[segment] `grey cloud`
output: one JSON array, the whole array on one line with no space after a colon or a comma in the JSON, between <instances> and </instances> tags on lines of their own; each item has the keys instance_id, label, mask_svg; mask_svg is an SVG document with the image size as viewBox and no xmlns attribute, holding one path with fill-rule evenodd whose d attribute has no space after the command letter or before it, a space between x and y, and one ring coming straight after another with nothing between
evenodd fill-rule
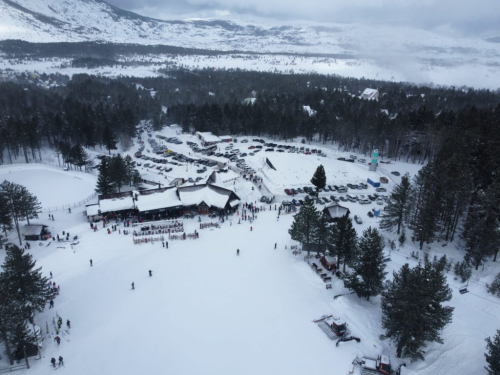
<instances>
[{"instance_id":1,"label":"grey cloud","mask_svg":"<svg viewBox=\"0 0 500 375\"><path fill-rule=\"evenodd\" d=\"M500 1L496 0L345 0L328 1L324 0L288 0L285 4L281 1L257 0L246 2L231 0L178 0L174 1L156 0L106 0L111 4L150 17L168 19L178 19L190 17L209 17L216 18L222 15L227 14L242 16L249 15L280 20L306 20L322 22L383 24L411 26L461 36L500 33L500 24L498 20L500 12Z\"/></svg>"}]
</instances>

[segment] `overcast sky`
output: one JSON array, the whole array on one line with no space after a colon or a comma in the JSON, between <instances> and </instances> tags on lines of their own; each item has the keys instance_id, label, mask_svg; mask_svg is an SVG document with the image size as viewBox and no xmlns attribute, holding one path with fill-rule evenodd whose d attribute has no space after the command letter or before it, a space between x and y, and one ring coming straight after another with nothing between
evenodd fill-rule
<instances>
[{"instance_id":1,"label":"overcast sky","mask_svg":"<svg viewBox=\"0 0 500 375\"><path fill-rule=\"evenodd\" d=\"M401 24L458 36L498 35L500 31L500 0L307 0L289 0L285 1L267 0L123 0L104 0L110 4L150 17L164 19L207 18L227 18L235 15L240 19L246 16L254 16L279 20L309 20L323 22L357 23L362 22L371 24L378 23L394 25Z\"/></svg>"}]
</instances>

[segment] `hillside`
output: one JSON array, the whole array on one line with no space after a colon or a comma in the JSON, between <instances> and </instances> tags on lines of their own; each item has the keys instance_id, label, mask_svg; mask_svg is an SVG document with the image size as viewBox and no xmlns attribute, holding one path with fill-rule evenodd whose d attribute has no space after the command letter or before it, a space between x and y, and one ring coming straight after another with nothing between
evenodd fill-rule
<instances>
[{"instance_id":1,"label":"hillside","mask_svg":"<svg viewBox=\"0 0 500 375\"><path fill-rule=\"evenodd\" d=\"M43 2L31 0L0 0L0 40L18 39L30 42L80 42L84 41L122 43L132 43L144 45L166 45L225 51L243 51L247 53L267 53L275 56L268 59L256 56L225 57L218 61L203 58L195 63L202 66L237 66L249 69L315 71L322 73L348 75L422 83L434 82L440 84L495 88L500 86L498 81L500 45L495 38L471 39L442 36L428 31L405 28L359 24L334 24L303 22L258 22L219 20L190 20L168 21L149 18L114 7L100 0L48 0ZM291 58L286 54L307 54L317 58L302 60ZM192 58L175 61L189 66L195 64ZM164 60L169 57L150 55L142 58Z\"/></svg>"}]
</instances>

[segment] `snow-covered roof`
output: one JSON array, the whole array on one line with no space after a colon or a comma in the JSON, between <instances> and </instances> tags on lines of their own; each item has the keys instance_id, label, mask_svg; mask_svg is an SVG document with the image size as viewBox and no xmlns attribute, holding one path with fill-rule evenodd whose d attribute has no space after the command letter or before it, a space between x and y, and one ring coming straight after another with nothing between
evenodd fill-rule
<instances>
[{"instance_id":1,"label":"snow-covered roof","mask_svg":"<svg viewBox=\"0 0 500 375\"><path fill-rule=\"evenodd\" d=\"M35 235L40 235L44 227L48 227L45 225L25 225L22 230L22 235L28 236Z\"/></svg>"},{"instance_id":2,"label":"snow-covered roof","mask_svg":"<svg viewBox=\"0 0 500 375\"><path fill-rule=\"evenodd\" d=\"M219 136L220 139L224 141L225 140L231 140L234 138L231 136Z\"/></svg>"},{"instance_id":3,"label":"snow-covered roof","mask_svg":"<svg viewBox=\"0 0 500 375\"><path fill-rule=\"evenodd\" d=\"M378 100L379 94L378 90L374 89L366 88L363 92L360 97L362 99L374 100Z\"/></svg>"},{"instance_id":4,"label":"snow-covered roof","mask_svg":"<svg viewBox=\"0 0 500 375\"><path fill-rule=\"evenodd\" d=\"M326 206L324 210L327 210L331 218L338 218L344 216L349 212L348 208L341 206L336 203L333 203L332 205Z\"/></svg>"},{"instance_id":5,"label":"snow-covered roof","mask_svg":"<svg viewBox=\"0 0 500 375\"><path fill-rule=\"evenodd\" d=\"M105 199L100 199L99 203L101 212L108 212L132 209L134 208L134 202L132 196L126 197L121 197Z\"/></svg>"},{"instance_id":6,"label":"snow-covered roof","mask_svg":"<svg viewBox=\"0 0 500 375\"><path fill-rule=\"evenodd\" d=\"M234 192L230 190L209 184L204 184L202 185L198 185L182 187L178 188L179 196L184 206L198 205L202 202L204 202L209 206L220 208L224 208Z\"/></svg>"},{"instance_id":7,"label":"snow-covered roof","mask_svg":"<svg viewBox=\"0 0 500 375\"><path fill-rule=\"evenodd\" d=\"M317 111L313 110L310 106L303 106L303 110L308 113L310 117L316 115Z\"/></svg>"},{"instance_id":8,"label":"snow-covered roof","mask_svg":"<svg viewBox=\"0 0 500 375\"><path fill-rule=\"evenodd\" d=\"M138 197L137 201L135 202L137 209L141 212L165 208L169 208L179 206L183 205L182 204L177 195L177 188L169 188L167 189L158 189L155 191L143 191Z\"/></svg>"},{"instance_id":9,"label":"snow-covered roof","mask_svg":"<svg viewBox=\"0 0 500 375\"><path fill-rule=\"evenodd\" d=\"M88 216L92 216L99 215L99 212L100 208L99 204L94 204L86 206L87 217Z\"/></svg>"},{"instance_id":10,"label":"snow-covered roof","mask_svg":"<svg viewBox=\"0 0 500 375\"><path fill-rule=\"evenodd\" d=\"M219 137L214 135L210 132L197 132L196 134L205 142L220 142L221 140Z\"/></svg>"}]
</instances>

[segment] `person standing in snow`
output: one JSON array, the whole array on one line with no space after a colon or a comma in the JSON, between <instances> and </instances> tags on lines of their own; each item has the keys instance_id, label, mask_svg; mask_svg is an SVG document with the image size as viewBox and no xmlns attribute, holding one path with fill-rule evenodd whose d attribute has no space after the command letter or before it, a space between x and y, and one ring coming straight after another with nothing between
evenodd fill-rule
<instances>
[{"instance_id":1,"label":"person standing in snow","mask_svg":"<svg viewBox=\"0 0 500 375\"><path fill-rule=\"evenodd\" d=\"M133 290L135 289L135 285L133 281L131 285Z\"/></svg>"},{"instance_id":2,"label":"person standing in snow","mask_svg":"<svg viewBox=\"0 0 500 375\"><path fill-rule=\"evenodd\" d=\"M56 341L58 346L59 346L60 342L60 337L58 336L56 336L54 340Z\"/></svg>"},{"instance_id":3,"label":"person standing in snow","mask_svg":"<svg viewBox=\"0 0 500 375\"><path fill-rule=\"evenodd\" d=\"M90 266L93 266L93 262L91 258L90 261Z\"/></svg>"},{"instance_id":4,"label":"person standing in snow","mask_svg":"<svg viewBox=\"0 0 500 375\"><path fill-rule=\"evenodd\" d=\"M149 271L149 275L151 278L152 274L152 271L150 269Z\"/></svg>"},{"instance_id":5,"label":"person standing in snow","mask_svg":"<svg viewBox=\"0 0 500 375\"><path fill-rule=\"evenodd\" d=\"M69 330L71 328L70 324L71 325L69 320L67 320L67 326Z\"/></svg>"},{"instance_id":6,"label":"person standing in snow","mask_svg":"<svg viewBox=\"0 0 500 375\"><path fill-rule=\"evenodd\" d=\"M54 306L54 301L51 299L49 303L49 308L53 308Z\"/></svg>"},{"instance_id":7,"label":"person standing in snow","mask_svg":"<svg viewBox=\"0 0 500 375\"><path fill-rule=\"evenodd\" d=\"M237 249L237 255L239 255L239 249Z\"/></svg>"},{"instance_id":8,"label":"person standing in snow","mask_svg":"<svg viewBox=\"0 0 500 375\"><path fill-rule=\"evenodd\" d=\"M63 359L63 357L61 356L59 356L59 362L58 366L61 367L59 366L64 366Z\"/></svg>"},{"instance_id":9,"label":"person standing in snow","mask_svg":"<svg viewBox=\"0 0 500 375\"><path fill-rule=\"evenodd\" d=\"M166 247L168 250L168 241L165 241Z\"/></svg>"},{"instance_id":10,"label":"person standing in snow","mask_svg":"<svg viewBox=\"0 0 500 375\"><path fill-rule=\"evenodd\" d=\"M277 247L277 243L275 243L275 245L274 249L278 248Z\"/></svg>"},{"instance_id":11,"label":"person standing in snow","mask_svg":"<svg viewBox=\"0 0 500 375\"><path fill-rule=\"evenodd\" d=\"M56 359L55 358L51 358L51 363L54 368L56 367Z\"/></svg>"}]
</instances>

